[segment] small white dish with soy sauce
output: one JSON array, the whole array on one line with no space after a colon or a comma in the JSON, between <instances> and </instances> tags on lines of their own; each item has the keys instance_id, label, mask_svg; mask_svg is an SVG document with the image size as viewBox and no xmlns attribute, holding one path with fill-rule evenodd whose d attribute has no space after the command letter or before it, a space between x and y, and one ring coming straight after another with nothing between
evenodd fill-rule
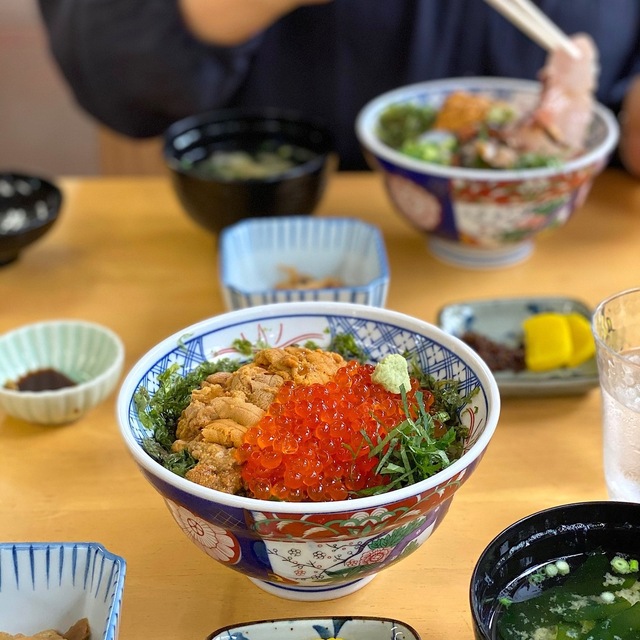
<instances>
[{"instance_id":1,"label":"small white dish with soy sauce","mask_svg":"<svg viewBox=\"0 0 640 640\"><path fill-rule=\"evenodd\" d=\"M23 326L0 336L0 410L13 417L31 423L53 425L73 422L104 400L114 389L121 375L124 361L124 346L120 338L110 329L98 324L81 320L50 320Z\"/></svg>"},{"instance_id":2,"label":"small white dish with soy sauce","mask_svg":"<svg viewBox=\"0 0 640 640\"><path fill-rule=\"evenodd\" d=\"M473 339L484 341L477 350L492 370L502 397L515 396L519 397L576 395L585 393L598 386L598 374L595 356L579 365L571 367L566 366L540 372L527 370L523 362L523 322L532 316L547 312L563 314L577 313L590 322L593 311L585 304L578 300L560 296L487 299L460 302L444 306L438 313L437 324L444 330L470 344Z\"/></svg>"}]
</instances>

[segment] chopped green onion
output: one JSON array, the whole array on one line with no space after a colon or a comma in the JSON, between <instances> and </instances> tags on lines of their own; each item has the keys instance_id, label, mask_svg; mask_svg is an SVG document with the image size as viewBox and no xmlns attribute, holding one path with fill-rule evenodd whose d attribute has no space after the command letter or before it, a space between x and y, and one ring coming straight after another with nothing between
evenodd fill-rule
<instances>
[{"instance_id":1,"label":"chopped green onion","mask_svg":"<svg viewBox=\"0 0 640 640\"><path fill-rule=\"evenodd\" d=\"M611 565L614 571L621 574L626 574L630 572L629 562L625 559L619 556L615 556L611 561Z\"/></svg>"},{"instance_id":2,"label":"chopped green onion","mask_svg":"<svg viewBox=\"0 0 640 640\"><path fill-rule=\"evenodd\" d=\"M558 575L559 571L555 563L551 563L547 565L546 565L544 569L547 576L550 577L554 577Z\"/></svg>"}]
</instances>

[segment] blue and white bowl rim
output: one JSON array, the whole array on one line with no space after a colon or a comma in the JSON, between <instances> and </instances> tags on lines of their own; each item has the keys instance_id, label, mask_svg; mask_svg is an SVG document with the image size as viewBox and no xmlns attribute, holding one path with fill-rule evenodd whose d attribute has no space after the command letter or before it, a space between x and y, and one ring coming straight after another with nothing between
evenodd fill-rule
<instances>
[{"instance_id":1,"label":"blue and white bowl rim","mask_svg":"<svg viewBox=\"0 0 640 640\"><path fill-rule=\"evenodd\" d=\"M142 356L125 377L118 394L116 409L119 427L125 443L138 465L147 473L187 494L204 500L251 511L289 513L322 513L349 512L378 507L393 502L398 502L430 491L460 473L483 454L496 429L500 412L500 395L494 376L483 360L464 342L430 323L396 311L361 304L306 301L267 304L231 311L199 322L177 332L162 341ZM374 496L341 501L314 503L300 503L274 502L233 495L205 487L181 477L163 467L146 453L132 431L130 418L133 396L147 373L168 353L174 351L187 335L192 338L249 321L267 320L290 317L298 315L358 317L429 333L431 339L455 354L464 354L464 359L473 369L481 384L483 392L487 398L488 413L485 427L471 446L461 457L444 470L428 479L400 489Z\"/></svg>"},{"instance_id":2,"label":"blue and white bowl rim","mask_svg":"<svg viewBox=\"0 0 640 640\"><path fill-rule=\"evenodd\" d=\"M600 103L595 103L593 107L594 116L604 123L607 132L603 141L591 150L564 164L560 167L536 168L512 170L476 169L438 165L414 159L391 148L380 141L375 132L379 115L384 108L396 102L408 101L412 98L419 98L432 93L448 93L453 90L508 91L519 93L538 94L542 85L536 81L511 78L489 77L474 77L470 76L426 81L400 87L384 93L365 104L356 117L355 130L360 143L373 154L393 164L422 174L426 173L448 179L460 179L484 181L517 181L551 177L569 173L587 167L593 163L604 160L617 144L620 133L618 122L612 111Z\"/></svg>"}]
</instances>

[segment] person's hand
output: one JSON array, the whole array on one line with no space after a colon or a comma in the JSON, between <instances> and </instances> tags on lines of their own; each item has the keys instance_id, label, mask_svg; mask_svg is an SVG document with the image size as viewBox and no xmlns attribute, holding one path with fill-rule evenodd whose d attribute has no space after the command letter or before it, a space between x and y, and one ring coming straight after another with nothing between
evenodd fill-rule
<instances>
[{"instance_id":1,"label":"person's hand","mask_svg":"<svg viewBox=\"0 0 640 640\"><path fill-rule=\"evenodd\" d=\"M623 103L620 115L620 122L621 130L620 135L619 150L620 158L628 172L636 177L640 177L640 76L636 76L631 82Z\"/></svg>"}]
</instances>

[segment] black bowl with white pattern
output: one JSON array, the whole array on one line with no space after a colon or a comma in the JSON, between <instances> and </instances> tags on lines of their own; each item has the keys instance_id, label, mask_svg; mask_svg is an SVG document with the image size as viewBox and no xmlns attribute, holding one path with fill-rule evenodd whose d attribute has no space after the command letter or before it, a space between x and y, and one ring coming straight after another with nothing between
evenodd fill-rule
<instances>
[{"instance_id":1,"label":"black bowl with white pattern","mask_svg":"<svg viewBox=\"0 0 640 640\"><path fill-rule=\"evenodd\" d=\"M8 172L0 174L0 266L6 265L16 260L22 251L44 235L51 228L58 218L63 200L61 190L51 182L40 177Z\"/></svg>"}]
</instances>

